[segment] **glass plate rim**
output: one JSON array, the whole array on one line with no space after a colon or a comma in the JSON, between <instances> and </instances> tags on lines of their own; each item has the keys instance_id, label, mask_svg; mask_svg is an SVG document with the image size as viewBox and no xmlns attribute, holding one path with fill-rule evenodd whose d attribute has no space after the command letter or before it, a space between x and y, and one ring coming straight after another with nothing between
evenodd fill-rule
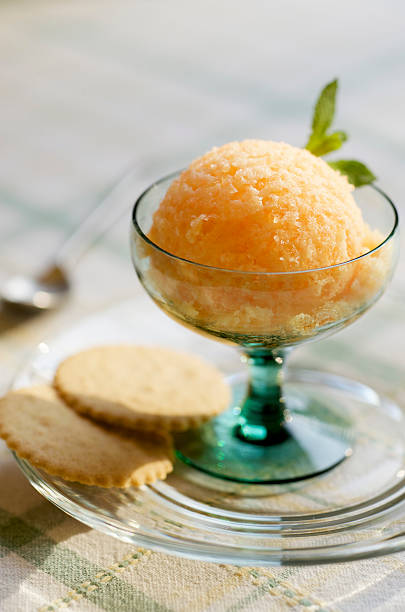
<instances>
[{"instance_id":1,"label":"glass plate rim","mask_svg":"<svg viewBox=\"0 0 405 612\"><path fill-rule=\"evenodd\" d=\"M405 531L393 535L372 537L364 541L303 548L281 549L252 547L247 550L236 546L224 545L215 546L211 543L193 542L184 538L177 540L172 536L163 533L158 537L128 532L128 526L119 526L119 520L102 515L82 506L56 489L26 460L19 457L12 451L15 461L32 486L46 499L68 515L92 528L123 541L164 553L195 560L245 566L273 566L278 565L287 566L329 564L372 558L405 551ZM91 318L103 315L127 303L132 304L144 296L139 295L128 299L120 300L103 308L97 309L80 317L64 330L57 330L35 346L18 369L10 387L15 386L22 373L30 367L41 352L39 347L44 343L51 346L54 341Z\"/></svg>"},{"instance_id":2,"label":"glass plate rim","mask_svg":"<svg viewBox=\"0 0 405 612\"><path fill-rule=\"evenodd\" d=\"M34 488L44 497L61 510L73 518L92 528L96 529L106 534L135 545L143 545L157 551L186 558L202 561L222 563L229 563L235 565L256 565L268 566L281 565L286 566L326 564L361 560L400 552L405 549L405 534L382 540L377 539L373 542L362 544L345 544L321 546L308 549L290 549L286 550L258 549L259 553L256 560L253 552L245 553L236 547L220 547L221 550L237 551L239 561L230 553L217 552L210 550L212 546L205 546L200 543L191 543L181 546L176 543L177 548L173 547L168 536L161 541L156 537L149 537L137 534L133 540L129 535L121 536L127 532L121 529L120 535L116 532L119 528L118 521L106 517L100 518L90 510L84 509L77 503L63 495L64 504L59 498L57 494L28 461L19 457L15 452L11 451L18 466ZM308 551L314 552L313 558L308 558ZM339 553L335 554L338 549Z\"/></svg>"}]
</instances>

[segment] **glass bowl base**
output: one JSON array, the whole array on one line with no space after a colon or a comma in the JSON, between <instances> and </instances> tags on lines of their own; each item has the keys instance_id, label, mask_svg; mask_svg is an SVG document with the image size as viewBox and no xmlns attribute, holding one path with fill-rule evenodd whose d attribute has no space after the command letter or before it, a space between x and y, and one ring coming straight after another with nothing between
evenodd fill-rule
<instances>
[{"instance_id":1,"label":"glass bowl base","mask_svg":"<svg viewBox=\"0 0 405 612\"><path fill-rule=\"evenodd\" d=\"M224 413L198 428L176 435L175 442L177 456L186 463L210 475L235 482L259 484L278 484L295 482L319 475L333 468L352 454L350 425L350 421L342 417L342 411L339 406L333 407L311 395L305 388L285 389L285 400L289 417L284 427L285 439L273 445L259 445L241 440L237 435L241 422L240 409L246 390L246 375L242 373L227 377L232 390L232 406Z\"/></svg>"}]
</instances>

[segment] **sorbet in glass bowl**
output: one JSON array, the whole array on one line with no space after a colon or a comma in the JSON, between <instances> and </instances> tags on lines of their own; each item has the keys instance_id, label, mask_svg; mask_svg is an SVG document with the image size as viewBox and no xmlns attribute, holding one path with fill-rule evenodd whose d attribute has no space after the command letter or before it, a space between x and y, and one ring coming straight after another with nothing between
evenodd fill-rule
<instances>
[{"instance_id":1,"label":"sorbet in glass bowl","mask_svg":"<svg viewBox=\"0 0 405 612\"><path fill-rule=\"evenodd\" d=\"M158 251L150 252L152 268L150 278L164 295L164 309L192 325L230 339L267 338L267 345L294 344L302 338L311 337L340 322L344 324L375 301L388 279L392 254L390 244L363 258L383 243L385 238L380 227L372 229L366 222L353 196L354 188L345 177L308 151L283 143L248 139L215 148L195 161L172 181L154 214L148 236L152 243L178 259L168 259ZM233 276L222 272L234 271Z\"/></svg>"}]
</instances>

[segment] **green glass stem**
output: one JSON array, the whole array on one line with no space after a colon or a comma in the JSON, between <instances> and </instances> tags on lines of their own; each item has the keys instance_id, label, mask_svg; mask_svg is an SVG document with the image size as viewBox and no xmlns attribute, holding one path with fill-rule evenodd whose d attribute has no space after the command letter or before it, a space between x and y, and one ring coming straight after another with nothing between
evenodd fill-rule
<instances>
[{"instance_id":1,"label":"green glass stem","mask_svg":"<svg viewBox=\"0 0 405 612\"><path fill-rule=\"evenodd\" d=\"M280 443L290 436L285 426L288 416L282 391L283 367L287 352L279 350L271 350L255 349L245 351L244 358L248 364L249 372L249 382L247 395L241 406L240 420L235 429L235 435L241 440L251 444L266 446Z\"/></svg>"}]
</instances>

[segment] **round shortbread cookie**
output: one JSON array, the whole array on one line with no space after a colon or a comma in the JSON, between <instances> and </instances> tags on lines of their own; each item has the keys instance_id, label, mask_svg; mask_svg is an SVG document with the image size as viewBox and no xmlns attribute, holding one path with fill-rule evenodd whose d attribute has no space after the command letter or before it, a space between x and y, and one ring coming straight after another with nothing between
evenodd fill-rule
<instances>
[{"instance_id":1,"label":"round shortbread cookie","mask_svg":"<svg viewBox=\"0 0 405 612\"><path fill-rule=\"evenodd\" d=\"M182 431L198 425L223 411L229 405L230 393L221 373L213 366L192 355L158 347L120 345L96 347L81 352L69 357L60 364L55 375L54 384L63 399L76 410L97 420L133 429Z\"/></svg>"},{"instance_id":2,"label":"round shortbread cookie","mask_svg":"<svg viewBox=\"0 0 405 612\"><path fill-rule=\"evenodd\" d=\"M168 436L150 436L137 432L126 433L108 430L103 426L81 416L67 406L57 395L52 387L44 385L10 392L0 400L0 435L6 442L21 458L26 459L33 465L53 475L84 484L105 487L128 487L132 485L139 486L152 483L158 479L163 479L173 470L171 444Z\"/></svg>"}]
</instances>

